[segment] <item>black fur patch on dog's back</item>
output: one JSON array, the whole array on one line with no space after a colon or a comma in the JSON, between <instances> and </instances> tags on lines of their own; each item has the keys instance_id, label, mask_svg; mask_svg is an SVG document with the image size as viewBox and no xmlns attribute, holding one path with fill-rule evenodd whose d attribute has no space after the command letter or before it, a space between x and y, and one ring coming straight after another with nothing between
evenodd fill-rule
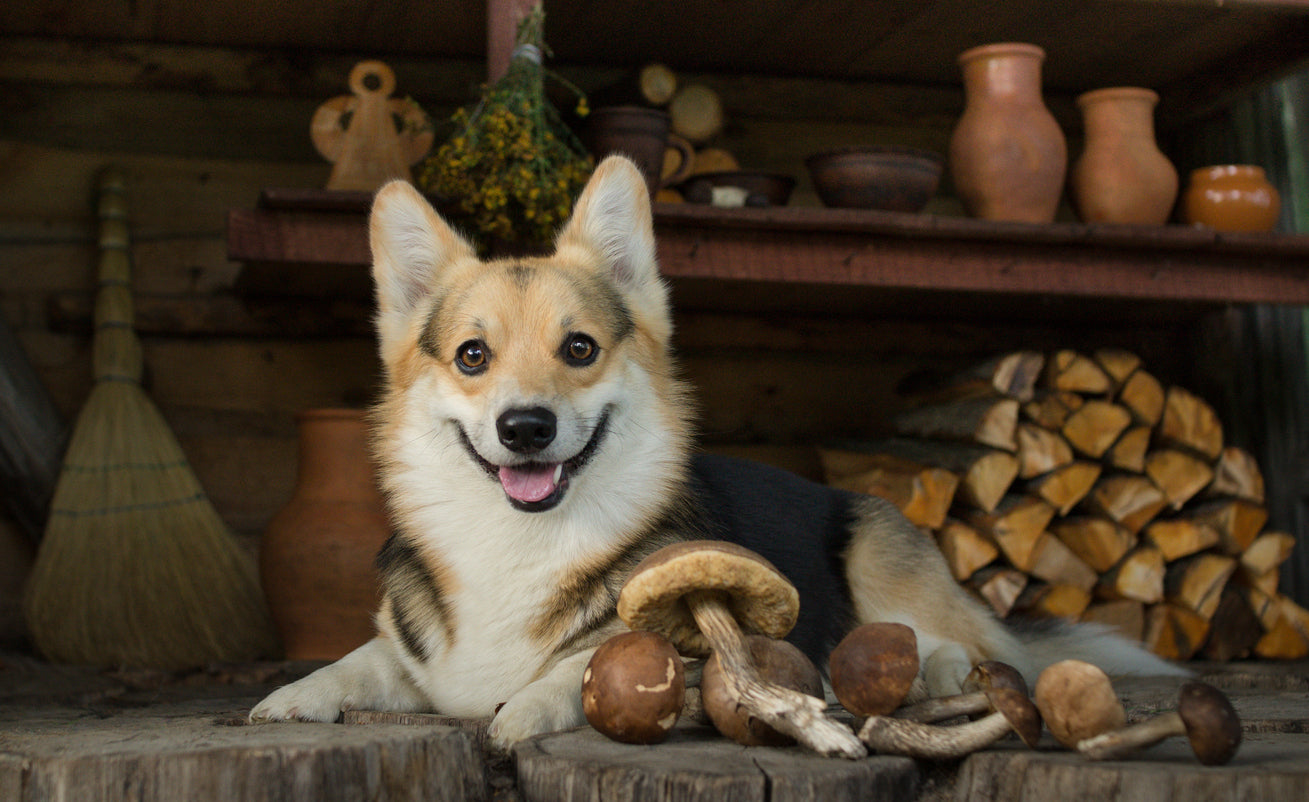
<instances>
[{"instance_id":1,"label":"black fur patch on dog's back","mask_svg":"<svg viewBox=\"0 0 1309 802\"><path fill-rule=\"evenodd\" d=\"M701 455L694 458L691 468L691 488L701 507L707 537L731 541L761 554L790 579L800 595L799 620L786 639L802 650L816 665L824 666L828 654L853 623L853 607L844 573L843 555L851 536L854 496L767 465L715 455Z\"/></svg>"}]
</instances>

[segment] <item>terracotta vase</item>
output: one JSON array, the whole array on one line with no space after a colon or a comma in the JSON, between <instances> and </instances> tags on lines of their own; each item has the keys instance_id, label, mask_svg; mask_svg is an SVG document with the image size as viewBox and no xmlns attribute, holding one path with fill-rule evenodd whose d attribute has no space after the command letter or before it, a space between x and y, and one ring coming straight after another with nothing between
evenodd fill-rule
<instances>
[{"instance_id":1,"label":"terracotta vase","mask_svg":"<svg viewBox=\"0 0 1309 802\"><path fill-rule=\"evenodd\" d=\"M1167 221L1177 197L1178 172L1156 144L1153 117L1158 95L1149 89L1134 87L1114 87L1083 93L1077 100L1085 125L1085 148L1073 166L1069 179L1074 201L1082 221L1158 225Z\"/></svg>"},{"instance_id":2,"label":"terracotta vase","mask_svg":"<svg viewBox=\"0 0 1309 802\"><path fill-rule=\"evenodd\" d=\"M1041 95L1041 67L1046 53L1038 46L1020 43L1000 43L971 48L959 56L965 88L965 108L951 136L949 151L950 168L957 194L969 214L980 219L1041 223L1053 221L1061 197L1067 168L1066 142L1061 128L1045 106Z\"/></svg>"},{"instance_id":3,"label":"terracotta vase","mask_svg":"<svg viewBox=\"0 0 1309 802\"><path fill-rule=\"evenodd\" d=\"M298 416L299 456L297 480L291 500L275 515L265 531L260 550L260 571L265 594L288 659L335 660L374 637L373 615L380 599L374 559L391 531L369 453L367 425L360 411L344 409L306 409Z\"/></svg>"},{"instance_id":4,"label":"terracotta vase","mask_svg":"<svg viewBox=\"0 0 1309 802\"><path fill-rule=\"evenodd\" d=\"M1267 179L1263 167L1251 165L1215 165L1194 170L1190 174L1188 187L1182 198L1182 216L1186 222L1222 231L1266 232L1276 227L1280 212L1280 194Z\"/></svg>"}]
</instances>

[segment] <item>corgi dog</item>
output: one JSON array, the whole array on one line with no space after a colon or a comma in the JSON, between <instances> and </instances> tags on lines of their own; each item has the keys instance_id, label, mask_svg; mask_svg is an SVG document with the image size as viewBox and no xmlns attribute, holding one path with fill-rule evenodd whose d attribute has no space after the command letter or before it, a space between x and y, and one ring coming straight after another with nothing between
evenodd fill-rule
<instances>
[{"instance_id":1,"label":"corgi dog","mask_svg":"<svg viewBox=\"0 0 1309 802\"><path fill-rule=\"evenodd\" d=\"M763 555L791 579L801 595L800 619L788 638L820 666L846 631L863 622L898 621L915 629L922 668L919 694L954 694L972 665L986 658L1014 664L1030 679L1050 661L1077 656L1115 673L1179 673L1178 669L1099 627L1072 626L1022 633L1005 626L955 582L934 543L883 499L839 491L764 465L693 453L691 396L675 365L668 291L658 271L648 188L635 165L615 155L599 163L548 257L482 260L412 186L396 180L375 196L369 225L384 392L373 417L376 461L395 530L378 557L383 592L374 639L330 665L273 692L251 710L251 720L336 720L345 709L432 711L459 717L490 717L489 738L497 746L585 723L579 688L593 649L626 628L615 614L616 598L629 572L644 556L675 541L707 538L733 541Z\"/></svg>"}]
</instances>

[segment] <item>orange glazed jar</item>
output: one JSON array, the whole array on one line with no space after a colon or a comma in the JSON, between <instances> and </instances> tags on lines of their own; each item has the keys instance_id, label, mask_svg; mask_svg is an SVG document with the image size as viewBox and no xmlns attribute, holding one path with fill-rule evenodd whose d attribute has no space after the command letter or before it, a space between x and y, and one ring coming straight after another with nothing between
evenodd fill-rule
<instances>
[{"instance_id":1,"label":"orange glazed jar","mask_svg":"<svg viewBox=\"0 0 1309 802\"><path fill-rule=\"evenodd\" d=\"M1270 231L1276 226L1280 212L1280 196L1276 189L1267 179L1263 168L1252 165L1216 165L1197 169L1191 172L1189 186L1182 199L1182 216L1187 223L1204 226L1220 231L1263 232Z\"/></svg>"}]
</instances>

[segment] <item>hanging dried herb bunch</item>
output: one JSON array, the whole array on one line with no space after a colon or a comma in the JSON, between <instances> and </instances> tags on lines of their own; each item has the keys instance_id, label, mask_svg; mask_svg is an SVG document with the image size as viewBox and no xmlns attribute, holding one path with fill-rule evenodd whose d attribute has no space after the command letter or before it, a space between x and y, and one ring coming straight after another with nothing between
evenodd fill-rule
<instances>
[{"instance_id":1,"label":"hanging dried herb bunch","mask_svg":"<svg viewBox=\"0 0 1309 802\"><path fill-rule=\"evenodd\" d=\"M542 65L544 8L538 2L517 29L516 46L506 75L484 91L480 102L470 109L461 109L453 115L454 134L419 166L417 182L422 189L450 198L473 226L472 234L484 250L493 239L529 249L549 244L595 166L583 145L565 124L544 93L545 70ZM578 115L587 113L585 98L580 91L551 72L552 76L578 95Z\"/></svg>"}]
</instances>

